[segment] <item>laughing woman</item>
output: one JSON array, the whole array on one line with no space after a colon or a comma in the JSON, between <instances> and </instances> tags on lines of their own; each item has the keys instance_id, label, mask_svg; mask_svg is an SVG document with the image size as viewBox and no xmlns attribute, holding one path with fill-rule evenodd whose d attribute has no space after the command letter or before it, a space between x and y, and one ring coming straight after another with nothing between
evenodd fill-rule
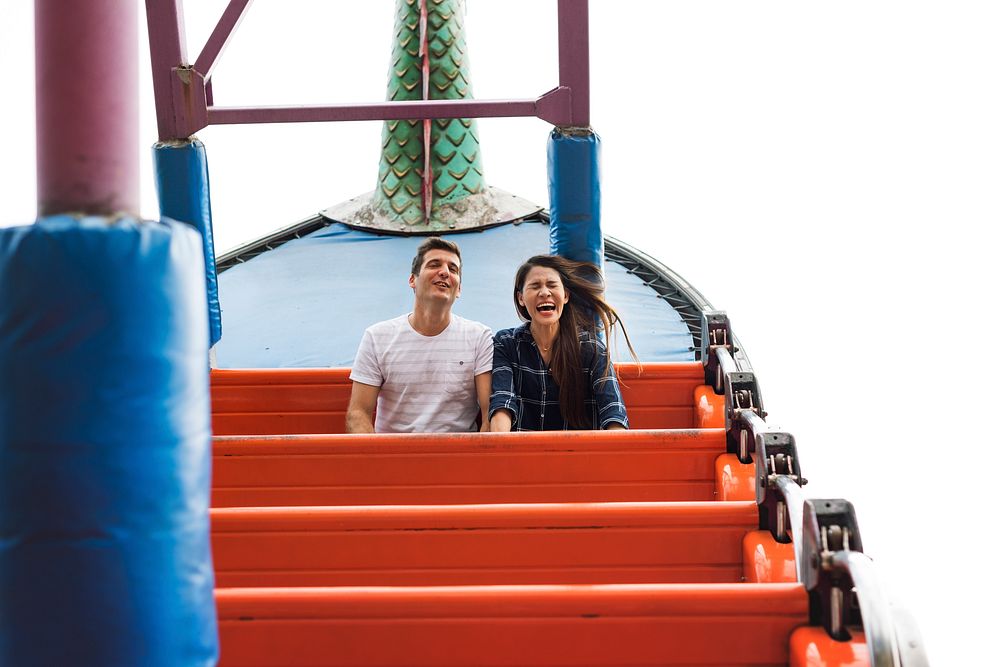
<instances>
[{"instance_id":1,"label":"laughing woman","mask_svg":"<svg viewBox=\"0 0 1000 667\"><path fill-rule=\"evenodd\" d=\"M632 358L636 356L618 314L603 298L603 282L598 268L592 264L572 261L558 256L540 255L531 258L520 267L515 277L514 294L515 307L524 324L516 328L501 330L494 336L494 359L490 408L490 431L509 431L626 429L628 421L614 369L599 331L603 331L608 341L612 338L614 325L620 325Z\"/></svg>"}]
</instances>

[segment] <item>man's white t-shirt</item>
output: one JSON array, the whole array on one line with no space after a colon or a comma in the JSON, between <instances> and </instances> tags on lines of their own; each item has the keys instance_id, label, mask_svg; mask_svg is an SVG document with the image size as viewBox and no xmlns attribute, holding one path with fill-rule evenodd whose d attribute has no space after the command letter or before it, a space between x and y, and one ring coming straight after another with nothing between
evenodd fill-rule
<instances>
[{"instance_id":1,"label":"man's white t-shirt","mask_svg":"<svg viewBox=\"0 0 1000 667\"><path fill-rule=\"evenodd\" d=\"M475 376L492 370L493 344L491 331L487 326L452 314L449 326L437 336L424 336L416 332L409 323L406 315L374 324L365 330L350 375L350 380L381 388L377 403L375 431L380 433L439 432L465 432L476 429L475 422L479 409L475 388Z\"/></svg>"}]
</instances>

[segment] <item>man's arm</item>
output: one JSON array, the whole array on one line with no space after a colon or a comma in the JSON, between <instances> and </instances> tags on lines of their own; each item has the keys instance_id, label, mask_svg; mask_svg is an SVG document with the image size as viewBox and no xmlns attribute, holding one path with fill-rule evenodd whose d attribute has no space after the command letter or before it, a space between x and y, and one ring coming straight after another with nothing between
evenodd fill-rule
<instances>
[{"instance_id":1,"label":"man's arm","mask_svg":"<svg viewBox=\"0 0 1000 667\"><path fill-rule=\"evenodd\" d=\"M377 402L380 387L354 381L350 398L346 413L346 433L375 433L372 418Z\"/></svg>"},{"instance_id":2,"label":"man's arm","mask_svg":"<svg viewBox=\"0 0 1000 667\"><path fill-rule=\"evenodd\" d=\"M477 398L481 414L481 432L488 432L490 429L489 408L491 391L491 383L492 373L488 371L475 376L475 386Z\"/></svg>"}]
</instances>

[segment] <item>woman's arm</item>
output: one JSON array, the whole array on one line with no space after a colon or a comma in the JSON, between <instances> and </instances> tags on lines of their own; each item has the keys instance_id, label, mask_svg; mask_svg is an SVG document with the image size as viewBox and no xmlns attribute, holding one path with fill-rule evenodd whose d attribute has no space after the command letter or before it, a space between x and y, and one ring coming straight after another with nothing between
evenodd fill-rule
<instances>
[{"instance_id":1,"label":"woman's arm","mask_svg":"<svg viewBox=\"0 0 1000 667\"><path fill-rule=\"evenodd\" d=\"M510 431L517 419L518 391L515 381L515 375L511 358L515 356L509 348L514 342L511 334L513 330L503 330L498 332L494 338L493 365L489 406L489 431Z\"/></svg>"},{"instance_id":2,"label":"woman's arm","mask_svg":"<svg viewBox=\"0 0 1000 667\"><path fill-rule=\"evenodd\" d=\"M609 360L606 346L599 340L594 342L594 352L591 365L591 377L593 385L593 393L596 404L598 424L601 429L627 429L629 425L625 405L621 393L615 370Z\"/></svg>"},{"instance_id":3,"label":"woman's arm","mask_svg":"<svg viewBox=\"0 0 1000 667\"><path fill-rule=\"evenodd\" d=\"M489 430L492 432L510 432L513 424L511 412L505 409L498 409L493 415L489 423Z\"/></svg>"}]
</instances>

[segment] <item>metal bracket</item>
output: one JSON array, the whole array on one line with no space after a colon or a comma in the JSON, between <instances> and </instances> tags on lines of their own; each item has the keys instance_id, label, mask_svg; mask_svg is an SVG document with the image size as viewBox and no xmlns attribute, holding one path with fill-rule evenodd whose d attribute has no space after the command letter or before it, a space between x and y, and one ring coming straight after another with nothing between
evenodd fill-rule
<instances>
[{"instance_id":1,"label":"metal bracket","mask_svg":"<svg viewBox=\"0 0 1000 667\"><path fill-rule=\"evenodd\" d=\"M810 603L810 622L815 625L822 625L833 639L847 640L850 636L845 627L861 625L862 621L857 600L853 593L854 583L849 572L835 565L835 555L841 552L863 552L861 537L853 505L844 499L812 499L806 501L803 516L803 564L802 581L809 593Z\"/></svg>"},{"instance_id":2,"label":"metal bracket","mask_svg":"<svg viewBox=\"0 0 1000 667\"><path fill-rule=\"evenodd\" d=\"M763 408L759 387L753 371L730 370L735 364L722 361L728 356L728 352L719 350L716 354L720 357L719 366L722 370L725 401L725 425L727 436L727 451L737 455L742 463L751 463L750 455L755 444L755 434L766 429L763 423L766 413Z\"/></svg>"},{"instance_id":3,"label":"metal bracket","mask_svg":"<svg viewBox=\"0 0 1000 667\"><path fill-rule=\"evenodd\" d=\"M723 394L723 380L719 360L716 353L716 349L725 349L729 351L730 355L734 355L733 337L729 319L725 311L703 311L702 316L701 357L705 374L705 384L712 386L717 394Z\"/></svg>"},{"instance_id":4,"label":"metal bracket","mask_svg":"<svg viewBox=\"0 0 1000 667\"><path fill-rule=\"evenodd\" d=\"M792 539L789 533L792 524L788 502L778 483L778 477L788 478L801 487L808 482L802 476L794 437L787 432L770 431L756 434L756 498L759 514L759 527L763 530L769 530L777 542L786 543Z\"/></svg>"},{"instance_id":5,"label":"metal bracket","mask_svg":"<svg viewBox=\"0 0 1000 667\"><path fill-rule=\"evenodd\" d=\"M572 90L566 87L559 86L541 95L535 102L535 108L537 117L556 126L565 125L572 116Z\"/></svg>"},{"instance_id":6,"label":"metal bracket","mask_svg":"<svg viewBox=\"0 0 1000 667\"><path fill-rule=\"evenodd\" d=\"M175 126L178 138L188 138L208 125L206 82L203 75L189 66L181 66L172 69L172 93L174 100Z\"/></svg>"}]
</instances>

